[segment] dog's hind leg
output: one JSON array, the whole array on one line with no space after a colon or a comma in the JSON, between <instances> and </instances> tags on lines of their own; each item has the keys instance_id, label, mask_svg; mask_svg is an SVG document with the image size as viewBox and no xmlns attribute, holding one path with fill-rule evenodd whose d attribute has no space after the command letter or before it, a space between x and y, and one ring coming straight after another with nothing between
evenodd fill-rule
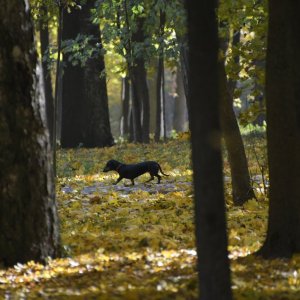
<instances>
[{"instance_id":1,"label":"dog's hind leg","mask_svg":"<svg viewBox=\"0 0 300 300\"><path fill-rule=\"evenodd\" d=\"M158 179L157 184L159 184L161 180L161 176L158 174L156 175L155 175Z\"/></svg>"},{"instance_id":2,"label":"dog's hind leg","mask_svg":"<svg viewBox=\"0 0 300 300\"><path fill-rule=\"evenodd\" d=\"M154 180L154 176L152 175L151 174L151 178L144 183L146 183L151 181Z\"/></svg>"}]
</instances>

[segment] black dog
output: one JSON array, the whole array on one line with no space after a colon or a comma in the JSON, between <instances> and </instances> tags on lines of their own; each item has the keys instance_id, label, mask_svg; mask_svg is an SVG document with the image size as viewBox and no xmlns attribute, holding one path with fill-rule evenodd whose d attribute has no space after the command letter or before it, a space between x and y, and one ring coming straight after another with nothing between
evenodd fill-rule
<instances>
[{"instance_id":1,"label":"black dog","mask_svg":"<svg viewBox=\"0 0 300 300\"><path fill-rule=\"evenodd\" d=\"M119 173L119 177L116 182L115 184L116 184L122 180L123 178L130 179L132 183L133 186L134 184L134 178L135 178L145 173L150 173L151 178L147 181L145 182L149 182L154 179L154 176L158 178L158 184L160 183L161 177L158 173L159 170L163 175L168 176L170 176L164 173L163 172L160 166L157 162L153 161L147 161L135 164L123 164L115 160L109 160L106 165L103 171L104 172L112 171L116 171Z\"/></svg>"}]
</instances>

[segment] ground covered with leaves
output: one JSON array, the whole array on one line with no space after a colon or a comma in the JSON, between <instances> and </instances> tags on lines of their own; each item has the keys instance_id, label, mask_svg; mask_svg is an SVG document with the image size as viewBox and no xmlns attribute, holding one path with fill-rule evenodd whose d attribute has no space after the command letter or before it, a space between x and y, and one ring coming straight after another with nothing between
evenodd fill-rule
<instances>
[{"instance_id":1,"label":"ground covered with leaves","mask_svg":"<svg viewBox=\"0 0 300 300\"><path fill-rule=\"evenodd\" d=\"M23 265L19 264L7 270L0 270L0 298L5 299L191 299L197 299L196 254L194 244L194 226L192 176L190 161L189 141L184 137L162 144L139 145L121 144L111 148L90 150L82 149L59 151L58 162L57 196L64 258L49 260L46 266L32 262ZM251 156L250 167L254 180L258 201L252 200L242 207L233 207L230 197L230 180L225 159L225 184L228 224L229 246L232 274L232 283L235 299L300 299L300 257L296 256L291 260L274 260L266 261L252 255L261 245L265 235L267 219L267 200L263 192L263 183L259 181L260 176L256 164L260 160L261 150ZM112 158L124 162L131 163L146 160L157 160L169 177L163 177L161 184L144 183L150 175L139 176L134 187L128 186L130 182L123 181L116 185L111 184L117 179L116 173L102 173L106 161Z\"/></svg>"}]
</instances>

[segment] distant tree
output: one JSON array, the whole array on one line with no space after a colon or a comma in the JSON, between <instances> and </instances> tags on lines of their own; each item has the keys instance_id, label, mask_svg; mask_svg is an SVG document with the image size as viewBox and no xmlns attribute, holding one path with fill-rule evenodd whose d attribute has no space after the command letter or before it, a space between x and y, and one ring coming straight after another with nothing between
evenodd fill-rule
<instances>
[{"instance_id":1,"label":"distant tree","mask_svg":"<svg viewBox=\"0 0 300 300\"><path fill-rule=\"evenodd\" d=\"M128 76L127 76L123 78L122 79L121 99L122 101L122 115L120 125L121 123L121 128L120 132L121 136L123 136L128 137L129 133L129 126L130 126L129 122L130 116L130 85Z\"/></svg>"},{"instance_id":2,"label":"distant tree","mask_svg":"<svg viewBox=\"0 0 300 300\"><path fill-rule=\"evenodd\" d=\"M174 129L178 132L182 132L186 130L187 130L186 125L188 121L186 99L184 90L182 69L180 65L178 65L176 73L176 91L174 107L174 114L173 123Z\"/></svg>"},{"instance_id":3,"label":"distant tree","mask_svg":"<svg viewBox=\"0 0 300 300\"><path fill-rule=\"evenodd\" d=\"M59 240L58 219L54 193L54 182L52 160L48 131L46 129L45 101L43 87L41 83L42 71L37 59L37 54L34 43L34 31L29 11L28 2L16 0L5 0L0 7L0 36L2 43L0 50L0 63L1 67L0 78L1 83L0 88L0 177L0 263L9 266L19 263L24 263L30 260L45 262L48 257L56 257L59 252Z\"/></svg>"},{"instance_id":4,"label":"distant tree","mask_svg":"<svg viewBox=\"0 0 300 300\"><path fill-rule=\"evenodd\" d=\"M267 133L267 143L270 186L269 194L270 200L267 236L263 246L258 253L267 258L284 257L291 257L293 253L300 252L300 154L300 59L299 55L300 43L300 21L299 17L300 1L283 1L269 0L269 26L266 68Z\"/></svg>"},{"instance_id":5,"label":"distant tree","mask_svg":"<svg viewBox=\"0 0 300 300\"><path fill-rule=\"evenodd\" d=\"M101 36L99 25L92 22L91 13L91 9L95 7L95 1L89 1L79 9L72 9L71 13L65 12L63 24L64 56L63 94L62 111L62 119L61 142L62 147L75 147L81 144L86 147L102 147L114 145L110 127L109 118L107 90L106 82L104 58L103 59ZM76 43L83 52L74 53L71 46Z\"/></svg>"},{"instance_id":6,"label":"distant tree","mask_svg":"<svg viewBox=\"0 0 300 300\"><path fill-rule=\"evenodd\" d=\"M200 286L200 299L231 299L229 260L228 261L224 194L223 192L222 165L220 139L221 133L219 121L219 89L218 66L218 32L216 12L217 6L217 1L207 0L187 1L189 53L189 89L188 93L190 108L190 121L192 148L192 157L194 176L195 202L196 241L198 257L198 270Z\"/></svg>"},{"instance_id":7,"label":"distant tree","mask_svg":"<svg viewBox=\"0 0 300 300\"><path fill-rule=\"evenodd\" d=\"M164 92L165 92L164 79L164 33L166 20L166 16L165 12L161 9L159 13L160 17L159 28L159 37L160 41L159 48L159 53L157 71L157 75L156 80L157 78L156 91L156 119L155 140L157 143L160 139L162 130L165 136L165 133L165 127L161 124L162 118L165 125L165 113L164 115L165 109Z\"/></svg>"}]
</instances>

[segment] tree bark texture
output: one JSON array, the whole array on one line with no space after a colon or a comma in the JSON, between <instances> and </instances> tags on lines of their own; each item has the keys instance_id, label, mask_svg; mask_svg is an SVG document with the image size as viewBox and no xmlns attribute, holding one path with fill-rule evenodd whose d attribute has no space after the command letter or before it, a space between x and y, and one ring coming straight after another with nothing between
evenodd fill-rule
<instances>
[{"instance_id":1,"label":"tree bark texture","mask_svg":"<svg viewBox=\"0 0 300 300\"><path fill-rule=\"evenodd\" d=\"M75 147L81 144L86 148L112 146L114 143L110 128L108 102L104 59L103 55L98 52L88 58L84 67L78 65L74 66L70 64L68 54L64 55L64 61L66 65L63 78L63 93L62 116L62 135L61 144L63 148ZM79 10L74 9L71 13L64 12L64 17L63 40L68 39L74 39L80 33L94 37L90 42L91 46L96 48L98 43L102 49L101 36L99 25L93 24L90 18L90 11L94 6L94 1L89 1Z\"/></svg>"},{"instance_id":2,"label":"tree bark texture","mask_svg":"<svg viewBox=\"0 0 300 300\"><path fill-rule=\"evenodd\" d=\"M52 90L52 83L50 71L48 69L48 62L44 60L47 56L47 52L49 45L49 34L48 21L40 21L40 37L41 49L42 61L43 75L45 95L46 103L46 107L47 125L49 132L51 142L53 139L53 131L54 111L54 100ZM46 7L42 7L46 16L47 15L47 11Z\"/></svg>"},{"instance_id":3,"label":"tree bark texture","mask_svg":"<svg viewBox=\"0 0 300 300\"><path fill-rule=\"evenodd\" d=\"M59 254L59 236L58 221L54 191L53 165L48 132L46 128L46 106L42 81L42 71L37 59L37 54L34 44L34 32L30 16L28 1L6 0L0 7L0 34L1 38L0 55L0 172L0 263L9 266L19 263L24 263L30 260L44 262L48 256L55 257Z\"/></svg>"},{"instance_id":4,"label":"tree bark texture","mask_svg":"<svg viewBox=\"0 0 300 300\"><path fill-rule=\"evenodd\" d=\"M219 72L220 102L221 105L220 114L222 134L224 138L227 151L231 174L233 200L235 205L242 205L248 200L255 197L251 184L246 155L242 138L235 114L233 108L233 104L232 97L230 93L225 70L224 60L220 60L218 64Z\"/></svg>"},{"instance_id":5,"label":"tree bark texture","mask_svg":"<svg viewBox=\"0 0 300 300\"><path fill-rule=\"evenodd\" d=\"M300 154L300 58L299 54L300 40L300 21L299 17L300 1L289 1L269 0L269 28L266 67L266 90L267 112L267 142L269 169L270 185L269 195L270 199L268 228L265 242L262 248L258 253L267 258L282 257L290 257L293 253L300 252Z\"/></svg>"},{"instance_id":6,"label":"tree bark texture","mask_svg":"<svg viewBox=\"0 0 300 300\"><path fill-rule=\"evenodd\" d=\"M195 204L196 243L198 256L198 270L200 286L200 299L205 300L218 299L232 299L229 264L228 260L224 194L223 190L222 163L220 141L221 132L219 121L219 89L218 66L218 32L216 12L217 1L207 0L200 1L187 1L189 50L189 87L190 121L192 148L192 157L194 176Z\"/></svg>"}]
</instances>

